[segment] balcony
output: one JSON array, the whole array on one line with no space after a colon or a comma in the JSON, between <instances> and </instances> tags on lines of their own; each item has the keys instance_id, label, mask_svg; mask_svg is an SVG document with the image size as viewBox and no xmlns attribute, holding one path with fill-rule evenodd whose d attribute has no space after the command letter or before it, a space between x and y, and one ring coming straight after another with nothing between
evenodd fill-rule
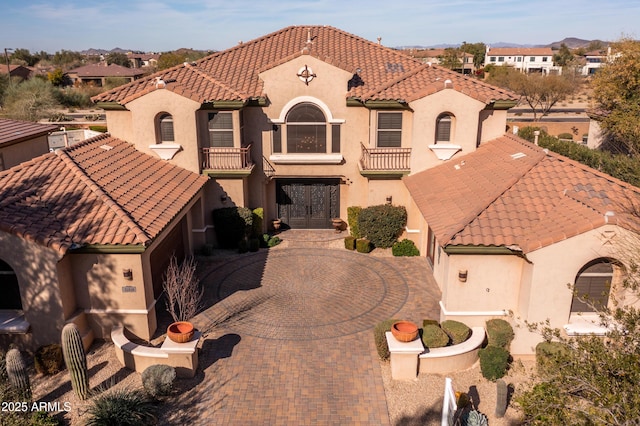
<instances>
[{"instance_id":1,"label":"balcony","mask_svg":"<svg viewBox=\"0 0 640 426\"><path fill-rule=\"evenodd\" d=\"M202 152L203 160L202 164L203 174L215 177L241 177L248 176L252 172L254 165L251 155L251 145L240 148L202 148Z\"/></svg>"},{"instance_id":2,"label":"balcony","mask_svg":"<svg viewBox=\"0 0 640 426\"><path fill-rule=\"evenodd\" d=\"M411 148L367 148L361 142L360 174L369 178L399 178L410 173L410 166Z\"/></svg>"}]
</instances>

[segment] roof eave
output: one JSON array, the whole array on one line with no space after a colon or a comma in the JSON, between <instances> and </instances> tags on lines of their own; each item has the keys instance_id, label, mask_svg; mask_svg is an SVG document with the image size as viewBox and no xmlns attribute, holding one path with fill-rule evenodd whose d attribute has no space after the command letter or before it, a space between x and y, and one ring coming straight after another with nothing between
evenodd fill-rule
<instances>
[{"instance_id":1,"label":"roof eave","mask_svg":"<svg viewBox=\"0 0 640 426\"><path fill-rule=\"evenodd\" d=\"M498 110L507 110L516 106L518 102L517 100L493 100L488 104L487 109Z\"/></svg>"},{"instance_id":2,"label":"roof eave","mask_svg":"<svg viewBox=\"0 0 640 426\"><path fill-rule=\"evenodd\" d=\"M99 101L95 103L95 106L104 110L127 110L127 108L123 105L119 103L114 101L104 102Z\"/></svg>"}]
</instances>

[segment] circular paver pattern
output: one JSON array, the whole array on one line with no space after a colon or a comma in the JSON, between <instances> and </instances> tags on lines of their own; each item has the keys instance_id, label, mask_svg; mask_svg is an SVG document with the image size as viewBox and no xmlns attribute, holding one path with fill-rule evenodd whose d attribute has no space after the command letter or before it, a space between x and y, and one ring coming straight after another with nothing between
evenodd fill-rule
<instances>
[{"instance_id":1,"label":"circular paver pattern","mask_svg":"<svg viewBox=\"0 0 640 426\"><path fill-rule=\"evenodd\" d=\"M316 249L283 249L242 256L211 271L204 279L206 285L215 289L218 302L211 308L217 310L216 317L224 316L232 318L224 326L240 333L264 338L290 340L307 340L333 338L359 332L373 327L376 323L393 315L404 305L408 296L408 286L401 273L382 260L346 251Z\"/></svg>"}]
</instances>

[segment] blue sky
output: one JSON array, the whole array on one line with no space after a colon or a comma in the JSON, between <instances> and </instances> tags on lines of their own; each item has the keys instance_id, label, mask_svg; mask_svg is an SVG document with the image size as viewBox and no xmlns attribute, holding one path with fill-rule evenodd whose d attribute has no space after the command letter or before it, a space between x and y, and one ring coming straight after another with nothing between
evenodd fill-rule
<instances>
[{"instance_id":1,"label":"blue sky","mask_svg":"<svg viewBox=\"0 0 640 426\"><path fill-rule=\"evenodd\" d=\"M411 45L459 44L463 41L484 43L507 42L522 44L545 44L568 37L588 39L616 40L624 36L639 38L640 1L634 0L477 0L413 0L368 0L283 0L279 1L211 0L158 1L114 0L93 1L59 0L4 0L0 13L0 48L28 48L32 53L43 50L53 53L59 50L82 50L90 48L112 49L116 47L147 51L165 51L183 48L222 50L290 25L331 25L373 41L380 36L384 45L392 47Z\"/></svg>"}]
</instances>

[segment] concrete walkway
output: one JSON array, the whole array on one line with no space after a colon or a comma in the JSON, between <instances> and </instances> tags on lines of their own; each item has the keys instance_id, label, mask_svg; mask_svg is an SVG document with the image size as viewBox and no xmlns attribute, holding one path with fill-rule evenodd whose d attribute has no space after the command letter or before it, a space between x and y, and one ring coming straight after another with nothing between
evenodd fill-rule
<instances>
[{"instance_id":1,"label":"concrete walkway","mask_svg":"<svg viewBox=\"0 0 640 426\"><path fill-rule=\"evenodd\" d=\"M194 380L182 381L182 392L173 405L177 413L169 417L171 424L268 425L389 425L389 418L383 384L372 332L375 323L390 317L410 319L420 323L425 318L438 318L440 295L425 258L394 258L385 253L358 254L341 248L343 235L337 235L330 231L289 231L282 233L283 245L246 254L219 254L200 262L208 308L194 319L196 326L204 332L199 371Z\"/></svg>"}]
</instances>

